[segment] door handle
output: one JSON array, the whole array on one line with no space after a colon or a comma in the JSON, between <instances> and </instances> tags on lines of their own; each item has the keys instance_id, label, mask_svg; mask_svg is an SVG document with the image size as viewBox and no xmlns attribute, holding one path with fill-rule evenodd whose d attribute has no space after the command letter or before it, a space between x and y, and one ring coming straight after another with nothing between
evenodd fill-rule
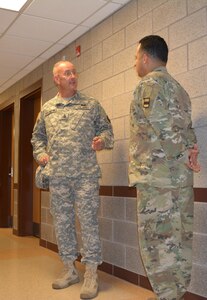
<instances>
[{"instance_id":1,"label":"door handle","mask_svg":"<svg viewBox=\"0 0 207 300\"><path fill-rule=\"evenodd\" d=\"M8 175L11 177L13 177L13 167L11 167L10 173Z\"/></svg>"}]
</instances>

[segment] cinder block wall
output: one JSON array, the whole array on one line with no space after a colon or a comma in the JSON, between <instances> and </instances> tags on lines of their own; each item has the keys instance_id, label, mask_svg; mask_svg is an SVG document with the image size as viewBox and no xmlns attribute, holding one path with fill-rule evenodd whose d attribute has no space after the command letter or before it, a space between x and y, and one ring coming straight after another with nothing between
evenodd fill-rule
<instances>
[{"instance_id":1,"label":"cinder block wall","mask_svg":"<svg viewBox=\"0 0 207 300\"><path fill-rule=\"evenodd\" d=\"M169 56L168 71L187 89L192 101L192 107L193 123L197 134L200 151L200 160L202 167L201 173L195 175L195 187L205 191L207 187L207 50L207 0L132 0L123 8L111 16L54 56L34 71L5 92L0 97L0 104L8 102L13 97L15 104L15 112L16 118L15 125L18 138L19 99L17 94L39 79L43 79L42 96L43 103L55 95L56 91L52 78L52 68L55 62L65 57L75 64L79 73L79 89L97 98L104 107L112 122L115 135L115 145L113 151L104 151L98 154L98 159L101 165L103 175L100 183L102 187L108 186L112 191L110 195L101 194L101 206L99 215L103 253L103 260L108 263L139 274L145 275L139 252L136 223L136 197L129 197L127 193L118 194L112 192L118 187L128 187L127 167L128 163L129 122L129 108L134 89L139 80L133 68L137 43L139 39L148 34L158 34L164 37L168 43L170 52ZM207 287L206 283L207 271L207 199L203 196L200 202L195 203L194 245L192 282L189 291L207 298ZM48 192L42 192L42 204L41 239L53 244L56 243L52 221L49 211L49 197ZM76 45L81 45L81 56L76 59L75 50ZM16 140L15 153L18 153L18 140ZM14 201L18 205L17 193ZM16 183L18 177L16 173L14 179ZM17 167L18 154L15 163Z\"/></svg>"}]
</instances>

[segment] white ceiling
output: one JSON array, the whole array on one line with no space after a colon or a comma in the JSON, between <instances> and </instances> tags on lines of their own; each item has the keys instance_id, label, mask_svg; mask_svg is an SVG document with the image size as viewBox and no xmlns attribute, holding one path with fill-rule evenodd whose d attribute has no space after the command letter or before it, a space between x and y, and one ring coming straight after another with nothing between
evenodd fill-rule
<instances>
[{"instance_id":1,"label":"white ceiling","mask_svg":"<svg viewBox=\"0 0 207 300\"><path fill-rule=\"evenodd\" d=\"M19 12L0 9L0 93L1 93L38 66L64 48L87 31L116 11L131 0L28 0L27 2Z\"/></svg>"}]
</instances>

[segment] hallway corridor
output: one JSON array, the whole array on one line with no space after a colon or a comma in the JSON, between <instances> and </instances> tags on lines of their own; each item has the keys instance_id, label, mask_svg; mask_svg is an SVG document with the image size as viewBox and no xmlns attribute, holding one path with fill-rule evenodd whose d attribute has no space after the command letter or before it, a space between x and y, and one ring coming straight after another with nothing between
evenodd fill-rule
<instances>
[{"instance_id":1,"label":"hallway corridor","mask_svg":"<svg viewBox=\"0 0 207 300\"><path fill-rule=\"evenodd\" d=\"M51 283L60 272L62 268L62 264L59 259L57 254L49 250L39 246L39 240L34 237L18 237L12 234L12 230L0 228L0 299L15 300L80 300L79 294L82 283L83 273L83 268L81 264L77 263L78 270L80 270L81 282L63 290L53 290L51 287ZM101 300L146 300L153 296L153 293L149 291L107 274L103 272L99 271L100 290L99 295L94 299Z\"/></svg>"}]
</instances>

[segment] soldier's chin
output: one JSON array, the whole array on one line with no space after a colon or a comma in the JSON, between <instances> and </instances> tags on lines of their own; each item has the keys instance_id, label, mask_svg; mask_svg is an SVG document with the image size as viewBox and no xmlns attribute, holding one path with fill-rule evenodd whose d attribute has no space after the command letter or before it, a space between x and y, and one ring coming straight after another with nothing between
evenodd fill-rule
<instances>
[{"instance_id":1,"label":"soldier's chin","mask_svg":"<svg viewBox=\"0 0 207 300\"><path fill-rule=\"evenodd\" d=\"M72 91L76 92L77 90L77 86L70 85L69 89Z\"/></svg>"}]
</instances>

